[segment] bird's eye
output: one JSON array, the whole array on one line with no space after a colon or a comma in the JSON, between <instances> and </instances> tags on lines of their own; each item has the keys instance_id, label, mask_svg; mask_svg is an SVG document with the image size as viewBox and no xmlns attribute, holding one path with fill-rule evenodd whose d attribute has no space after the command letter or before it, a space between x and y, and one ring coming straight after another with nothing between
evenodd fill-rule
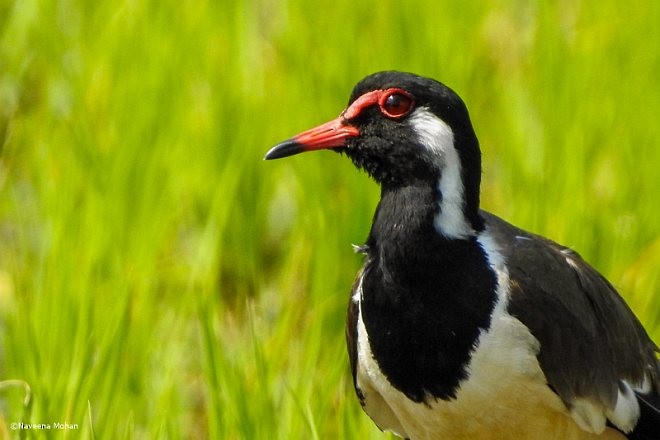
<instances>
[{"instance_id":1,"label":"bird's eye","mask_svg":"<svg viewBox=\"0 0 660 440\"><path fill-rule=\"evenodd\" d=\"M411 95L403 90L399 89L392 89L385 92L379 101L380 111L386 116L390 118L397 119L407 115L413 109L414 101Z\"/></svg>"}]
</instances>

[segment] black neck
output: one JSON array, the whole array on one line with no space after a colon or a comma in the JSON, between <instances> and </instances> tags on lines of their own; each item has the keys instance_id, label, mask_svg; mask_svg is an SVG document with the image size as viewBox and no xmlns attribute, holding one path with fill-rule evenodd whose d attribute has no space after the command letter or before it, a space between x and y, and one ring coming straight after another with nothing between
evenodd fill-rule
<instances>
[{"instance_id":1,"label":"black neck","mask_svg":"<svg viewBox=\"0 0 660 440\"><path fill-rule=\"evenodd\" d=\"M391 382L413 400L422 401L429 394L438 398L448 398L453 396L459 381L465 377L464 367L481 328L487 328L495 298L496 279L487 262L486 255L474 236L459 240L446 239L435 230L434 220L439 208L437 191L433 186L420 184L383 190L367 245L368 260L363 279L362 313L373 353L383 371Z\"/></svg>"}]
</instances>

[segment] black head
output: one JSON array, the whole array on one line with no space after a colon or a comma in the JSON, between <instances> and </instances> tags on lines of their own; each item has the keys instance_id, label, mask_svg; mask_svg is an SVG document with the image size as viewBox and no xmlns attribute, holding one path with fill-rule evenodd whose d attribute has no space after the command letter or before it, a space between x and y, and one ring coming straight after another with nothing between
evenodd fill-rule
<instances>
[{"instance_id":1,"label":"black head","mask_svg":"<svg viewBox=\"0 0 660 440\"><path fill-rule=\"evenodd\" d=\"M457 94L440 82L408 73L386 71L373 74L365 78L356 85L351 95L348 106L337 119L302 133L272 148L266 155L265 159L274 159L312 150L331 149L345 153L360 168L366 171L385 189L421 184L439 186L443 193L443 180L447 186L444 192L457 191L460 195L462 209L467 218L478 218L481 165L479 145L470 121L466 106Z\"/></svg>"}]
</instances>

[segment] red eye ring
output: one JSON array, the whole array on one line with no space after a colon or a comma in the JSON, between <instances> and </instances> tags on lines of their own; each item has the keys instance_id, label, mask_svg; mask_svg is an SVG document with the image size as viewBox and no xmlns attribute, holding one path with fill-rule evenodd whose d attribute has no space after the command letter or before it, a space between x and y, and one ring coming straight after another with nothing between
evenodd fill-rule
<instances>
[{"instance_id":1,"label":"red eye ring","mask_svg":"<svg viewBox=\"0 0 660 440\"><path fill-rule=\"evenodd\" d=\"M410 113L414 106L414 99L411 94L402 89L394 88L385 90L379 98L378 102L381 113L387 117L393 119L398 119L403 117Z\"/></svg>"}]
</instances>

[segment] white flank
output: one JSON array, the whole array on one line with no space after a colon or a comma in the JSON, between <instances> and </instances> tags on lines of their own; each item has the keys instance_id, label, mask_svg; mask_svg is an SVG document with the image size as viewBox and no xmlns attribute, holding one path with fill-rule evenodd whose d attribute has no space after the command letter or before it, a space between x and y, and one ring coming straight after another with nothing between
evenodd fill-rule
<instances>
[{"instance_id":1,"label":"white flank","mask_svg":"<svg viewBox=\"0 0 660 440\"><path fill-rule=\"evenodd\" d=\"M615 409L607 411L607 418L615 425L623 431L627 433L633 430L640 416L640 409L639 404L631 386L626 380L621 380L623 389L619 389L615 406Z\"/></svg>"},{"instance_id":2,"label":"white flank","mask_svg":"<svg viewBox=\"0 0 660 440\"><path fill-rule=\"evenodd\" d=\"M571 401L571 407L570 414L573 419L583 430L598 434L605 430L606 424L606 418L604 409L590 400L583 398L576 398Z\"/></svg>"},{"instance_id":3,"label":"white flank","mask_svg":"<svg viewBox=\"0 0 660 440\"><path fill-rule=\"evenodd\" d=\"M443 197L440 203L440 212L435 220L435 226L438 232L447 238L464 238L475 233L465 218L463 210L464 200L463 201L464 188L461 176L461 165L458 153L454 146L454 137L453 132L449 126L425 107L420 107L415 110L409 119L411 125L418 136L420 143L436 157L441 176L438 184L438 188Z\"/></svg>"}]
</instances>

